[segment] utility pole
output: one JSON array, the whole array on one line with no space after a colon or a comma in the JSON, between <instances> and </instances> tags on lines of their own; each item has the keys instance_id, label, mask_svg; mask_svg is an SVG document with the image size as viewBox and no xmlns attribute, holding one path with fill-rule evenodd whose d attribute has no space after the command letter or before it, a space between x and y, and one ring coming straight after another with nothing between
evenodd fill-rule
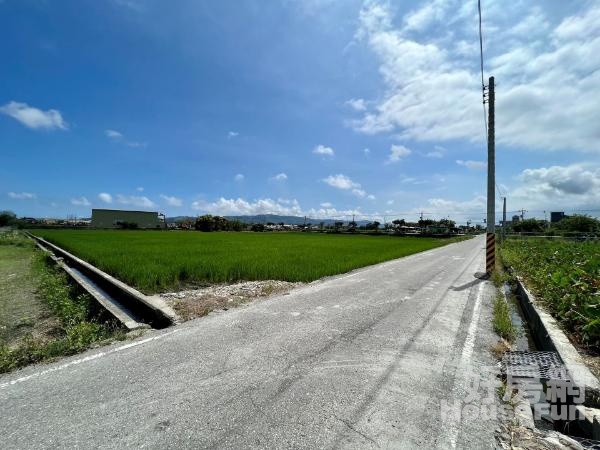
<instances>
[{"instance_id":1,"label":"utility pole","mask_svg":"<svg viewBox=\"0 0 600 450\"><path fill-rule=\"evenodd\" d=\"M487 223L486 246L486 273L490 276L495 267L495 94L494 77L489 77L488 92L488 157L487 166L488 170L487 185Z\"/></svg>"},{"instance_id":2,"label":"utility pole","mask_svg":"<svg viewBox=\"0 0 600 450\"><path fill-rule=\"evenodd\" d=\"M521 216L521 221L525 220L524 219L524 213L527 212L526 210L522 209L520 211L521 213L520 218Z\"/></svg>"},{"instance_id":3,"label":"utility pole","mask_svg":"<svg viewBox=\"0 0 600 450\"><path fill-rule=\"evenodd\" d=\"M502 231L502 238L501 240L503 243L506 238L506 197L503 197L503 212Z\"/></svg>"}]
</instances>

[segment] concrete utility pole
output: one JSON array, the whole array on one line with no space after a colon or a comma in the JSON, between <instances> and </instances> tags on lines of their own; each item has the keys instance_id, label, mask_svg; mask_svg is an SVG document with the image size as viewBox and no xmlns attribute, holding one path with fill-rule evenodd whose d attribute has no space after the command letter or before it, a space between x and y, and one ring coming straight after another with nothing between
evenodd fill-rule
<instances>
[{"instance_id":1,"label":"concrete utility pole","mask_svg":"<svg viewBox=\"0 0 600 450\"><path fill-rule=\"evenodd\" d=\"M487 190L487 224L486 247L486 271L489 276L495 268L495 108L495 100L494 77L489 77L488 92L488 158L487 165L488 169Z\"/></svg>"},{"instance_id":2,"label":"concrete utility pole","mask_svg":"<svg viewBox=\"0 0 600 450\"><path fill-rule=\"evenodd\" d=\"M506 238L506 197L503 197L503 212L502 231L502 238L501 240L503 243Z\"/></svg>"}]
</instances>

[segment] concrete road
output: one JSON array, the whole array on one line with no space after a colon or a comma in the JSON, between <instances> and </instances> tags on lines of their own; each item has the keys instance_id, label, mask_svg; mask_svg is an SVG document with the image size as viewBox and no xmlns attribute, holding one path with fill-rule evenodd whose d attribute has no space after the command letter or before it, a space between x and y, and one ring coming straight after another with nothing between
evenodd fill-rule
<instances>
[{"instance_id":1,"label":"concrete road","mask_svg":"<svg viewBox=\"0 0 600 450\"><path fill-rule=\"evenodd\" d=\"M495 421L449 414L442 420L442 405L462 405L476 385L467 374L495 364L488 348L497 340L491 331L492 285L475 277L483 271L484 239L477 238L316 282L291 292L164 330L154 331L137 340L98 349L48 365L37 365L0 378L0 448L104 447L285 448L493 448Z\"/></svg>"}]
</instances>

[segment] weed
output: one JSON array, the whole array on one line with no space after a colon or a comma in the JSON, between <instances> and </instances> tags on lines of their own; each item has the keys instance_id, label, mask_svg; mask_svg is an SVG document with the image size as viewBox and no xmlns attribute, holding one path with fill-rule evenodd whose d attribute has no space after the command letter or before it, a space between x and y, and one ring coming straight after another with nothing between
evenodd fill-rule
<instances>
[{"instance_id":1,"label":"weed","mask_svg":"<svg viewBox=\"0 0 600 450\"><path fill-rule=\"evenodd\" d=\"M509 307L503 296L498 295L494 301L493 320L494 331L509 342L512 342L516 336L516 329L513 324L510 315Z\"/></svg>"},{"instance_id":2,"label":"weed","mask_svg":"<svg viewBox=\"0 0 600 450\"><path fill-rule=\"evenodd\" d=\"M38 292L53 313L61 322L61 334L57 338L46 341L34 338L31 334L26 335L17 346L12 348L0 342L0 373L7 372L29 364L53 358L74 354L88 348L94 343L110 339L124 339L125 333L114 323L103 323L95 322L91 312L91 298L84 294L77 294L68 283L65 274L47 264L46 255L37 254L33 267L39 276Z\"/></svg>"},{"instance_id":3,"label":"weed","mask_svg":"<svg viewBox=\"0 0 600 450\"><path fill-rule=\"evenodd\" d=\"M532 239L527 241L508 240L501 246L501 254L505 263L513 268L520 276L524 277L529 287L539 299L547 305L553 315L566 330L575 333L581 343L597 348L600 344L600 242L549 241L538 239Z\"/></svg>"}]
</instances>

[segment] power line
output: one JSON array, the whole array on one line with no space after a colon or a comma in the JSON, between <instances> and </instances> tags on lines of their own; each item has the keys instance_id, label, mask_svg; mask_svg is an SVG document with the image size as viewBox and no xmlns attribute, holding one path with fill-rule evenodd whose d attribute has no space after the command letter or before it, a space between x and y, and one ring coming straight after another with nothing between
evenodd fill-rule
<instances>
[{"instance_id":1,"label":"power line","mask_svg":"<svg viewBox=\"0 0 600 450\"><path fill-rule=\"evenodd\" d=\"M481 0L478 0L479 27L480 56L481 80L482 89L483 105L483 113L485 133L486 140L488 134L487 117L487 113L485 105L486 102L485 97L485 92L486 88L484 78L484 70L483 49L482 26L481 4Z\"/></svg>"}]
</instances>

